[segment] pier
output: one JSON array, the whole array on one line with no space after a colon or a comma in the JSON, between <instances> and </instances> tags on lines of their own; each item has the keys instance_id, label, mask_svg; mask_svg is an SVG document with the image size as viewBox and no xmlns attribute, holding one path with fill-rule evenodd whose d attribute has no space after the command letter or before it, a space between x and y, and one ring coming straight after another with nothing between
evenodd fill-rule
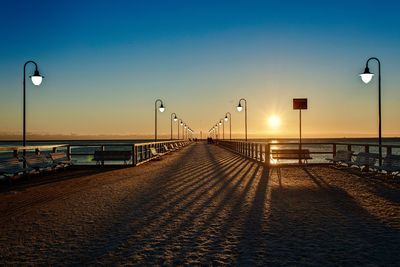
<instances>
[{"instance_id":1,"label":"pier","mask_svg":"<svg viewBox=\"0 0 400 267\"><path fill-rule=\"evenodd\" d=\"M357 173L333 168L325 165L293 166L282 168L280 176L271 172L264 163L249 159L223 147L200 142L191 144L158 160L134 167L129 165L123 168L111 166L86 168L79 166L16 185L0 193L0 263L7 265L19 264L36 265L119 265L125 264L148 265L197 265L204 264L223 265L327 265L397 265L400 260L398 249L400 245L400 183L365 177Z\"/></svg>"}]
</instances>

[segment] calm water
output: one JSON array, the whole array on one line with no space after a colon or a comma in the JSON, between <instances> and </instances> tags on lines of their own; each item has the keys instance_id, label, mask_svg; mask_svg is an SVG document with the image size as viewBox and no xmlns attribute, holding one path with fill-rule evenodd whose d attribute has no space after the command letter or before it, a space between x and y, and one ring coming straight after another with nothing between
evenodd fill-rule
<instances>
[{"instance_id":1,"label":"calm water","mask_svg":"<svg viewBox=\"0 0 400 267\"><path fill-rule=\"evenodd\" d=\"M48 141L28 142L28 145L41 145L64 144L70 144L72 147L71 151L72 155L72 160L79 164L96 164L92 161L94 152L101 149L101 145L105 145L105 150L132 150L132 144L150 142L153 140L106 140L64 141L60 141ZM347 143L355 144L352 147L352 151L356 153L364 151L364 146L361 145L357 146L356 144L364 144L377 145L376 139L364 138L360 138L356 139L306 139L302 141L305 143L319 143L323 142L328 143L337 143L337 150L347 150ZM319 152L322 154L312 154L313 159L309 162L326 162L325 158L332 158L333 145L317 144L304 144L302 148L308 149L312 152ZM281 139L277 140L273 139L254 139L249 141L268 142L275 143L271 147L271 149L284 148L289 148L294 149L299 147L295 144L299 141L296 139ZM384 145L400 145L400 138L384 139ZM20 146L21 142L0 141L0 146ZM13 154L9 152L0 152L0 158L9 157ZM370 146L370 153L378 153L378 147ZM393 148L392 153L395 154L400 154L400 148ZM293 145L287 144L281 145L278 143L293 143ZM383 157L386 153L386 149L383 149ZM49 153L49 151L44 151L44 153ZM60 149L62 152L63 148ZM83 144L86 146L81 146Z\"/></svg>"}]
</instances>

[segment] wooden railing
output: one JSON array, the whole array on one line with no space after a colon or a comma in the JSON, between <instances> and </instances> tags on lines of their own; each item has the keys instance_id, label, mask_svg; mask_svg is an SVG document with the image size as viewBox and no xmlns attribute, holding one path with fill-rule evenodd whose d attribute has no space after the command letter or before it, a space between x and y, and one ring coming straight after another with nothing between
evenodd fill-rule
<instances>
[{"instance_id":1,"label":"wooden railing","mask_svg":"<svg viewBox=\"0 0 400 267\"><path fill-rule=\"evenodd\" d=\"M24 152L34 151L34 153L38 154L42 151L47 150L49 150L56 153L57 149L64 148L68 146L68 144L58 144L56 145L47 145L27 146L14 146L4 147L0 147L0 152L12 152L15 157L17 157L18 156L20 152Z\"/></svg>"},{"instance_id":2,"label":"wooden railing","mask_svg":"<svg viewBox=\"0 0 400 267\"><path fill-rule=\"evenodd\" d=\"M170 149L170 144L175 144L186 145L192 142L191 141L185 140L174 140L170 141L151 142L141 143L89 143L61 144L53 145L21 146L10 147L4 146L0 147L0 152L8 152L12 153L14 157L19 157L22 152L39 154L41 153L62 151L65 152L69 160L73 160L78 158L87 157L83 162L75 161L75 165L95 164L92 160L95 151L104 151L108 150L125 151L129 149L131 153L131 164L135 166L151 160L153 156L150 151L150 148L155 148L158 153L166 153L164 145L167 145L167 148Z\"/></svg>"},{"instance_id":3,"label":"wooden railing","mask_svg":"<svg viewBox=\"0 0 400 267\"><path fill-rule=\"evenodd\" d=\"M263 163L268 166L275 163L272 156L272 150L279 148L299 149L299 143L293 142L252 142L238 141L218 140L217 144L225 148L240 154L246 157ZM338 150L344 150L353 151L355 155L359 152L378 153L379 148L379 144L363 143L344 143L340 142L336 143L330 142L302 142L301 145L302 149L310 149L310 155L314 155L314 159L309 161L309 162L317 164L326 164L328 163L323 156L327 156L331 158L335 156ZM400 145L392 145L386 144L381 146L382 148L382 158L383 158L391 154L400 154ZM287 164L295 164L299 163L294 160L292 161L286 161Z\"/></svg>"},{"instance_id":4,"label":"wooden railing","mask_svg":"<svg viewBox=\"0 0 400 267\"><path fill-rule=\"evenodd\" d=\"M131 164L135 166L151 160L153 157L150 151L150 149L154 147L158 153L166 153L164 145L167 145L167 148L171 144L181 144L186 145L190 143L190 141L184 140L173 140L171 141L150 142L142 143L133 143L103 144L78 144L68 145L67 148L68 151L67 154L69 158L74 159L74 157L80 157L85 156L92 157L95 150L105 151L109 149L120 151L124 151L128 149L131 151ZM74 150L86 150L86 152L74 152ZM92 148L92 151L88 151L87 152L88 148Z\"/></svg>"}]
</instances>

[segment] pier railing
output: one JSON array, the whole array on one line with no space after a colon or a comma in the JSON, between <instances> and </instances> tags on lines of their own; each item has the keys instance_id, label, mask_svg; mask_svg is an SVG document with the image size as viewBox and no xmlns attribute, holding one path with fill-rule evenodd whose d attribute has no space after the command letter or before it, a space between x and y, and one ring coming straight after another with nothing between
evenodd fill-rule
<instances>
[{"instance_id":1,"label":"pier railing","mask_svg":"<svg viewBox=\"0 0 400 267\"><path fill-rule=\"evenodd\" d=\"M76 159L86 157L83 161L77 164L87 164L91 161L91 157L93 156L95 151L131 151L131 159L130 164L135 166L141 164L150 160L154 157L151 152L151 148L155 148L157 152L162 154L167 152L164 147L165 144L169 150L169 144L177 145L175 144L187 144L191 141L183 140L170 140L172 141L149 142L128 144L130 143L106 144L73 144L67 146L67 153L68 157L72 159ZM122 162L115 162L120 164ZM105 162L100 162L103 164Z\"/></svg>"},{"instance_id":2,"label":"pier railing","mask_svg":"<svg viewBox=\"0 0 400 267\"><path fill-rule=\"evenodd\" d=\"M156 151L161 154L167 152L164 146L165 144L169 150L170 148L170 144L177 145L187 145L192 141L184 140L172 140L170 141L136 143L104 143L86 142L71 144L42 145L28 146L0 147L0 152L9 154L14 157L21 157L23 152L28 153L33 153L37 154L55 152L65 152L68 159L72 160L77 165L91 165L96 163L93 159L95 151L129 151L131 154L130 164L135 166L151 160L154 156L151 152L151 148L155 148ZM124 164L123 160L120 162L116 161L115 164ZM103 160L100 164L105 165Z\"/></svg>"},{"instance_id":3,"label":"pier railing","mask_svg":"<svg viewBox=\"0 0 400 267\"><path fill-rule=\"evenodd\" d=\"M240 154L250 159L264 163L268 166L277 162L273 157L273 150L282 149L299 149L299 142L257 142L233 140L218 140L217 144L225 148ZM328 162L325 158L333 158L338 150L342 150L353 151L354 155L360 152L374 153L378 153L379 149L379 144L364 143L322 142L301 142L301 148L309 150L310 156L313 158L307 161L313 164L327 164ZM382 159L388 155L395 154L400 155L400 145L382 144ZM299 160L284 160L279 163L286 164L299 164Z\"/></svg>"}]
</instances>

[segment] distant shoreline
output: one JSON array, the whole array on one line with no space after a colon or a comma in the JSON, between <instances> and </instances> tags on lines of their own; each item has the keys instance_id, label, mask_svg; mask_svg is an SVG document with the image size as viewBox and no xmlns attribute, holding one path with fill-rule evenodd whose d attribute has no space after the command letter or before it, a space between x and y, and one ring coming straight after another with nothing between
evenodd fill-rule
<instances>
[{"instance_id":1,"label":"distant shoreline","mask_svg":"<svg viewBox=\"0 0 400 267\"><path fill-rule=\"evenodd\" d=\"M93 139L36 139L28 140L28 142L64 142L68 141L79 142L97 142L95 141L104 142L135 142L139 141L146 142L151 142L155 139L149 138L125 139L124 138L118 139L100 139L95 138ZM301 140L308 141L312 141L316 140L321 141L330 141L334 142L347 141L375 141L379 138L375 137L346 137L336 138L332 137L330 138L324 137L319 138L304 138ZM295 141L299 138L250 138L249 141L274 141L272 140L281 141ZM400 141L400 137L384 137L383 140L387 142L394 141ZM22 139L7 139L3 140L0 140L0 143L15 142L20 142ZM168 138L164 138L157 141L166 141L171 140ZM244 140L241 138L232 138L232 140ZM204 137L202 140L206 140ZM229 140L226 137L225 140Z\"/></svg>"}]
</instances>

